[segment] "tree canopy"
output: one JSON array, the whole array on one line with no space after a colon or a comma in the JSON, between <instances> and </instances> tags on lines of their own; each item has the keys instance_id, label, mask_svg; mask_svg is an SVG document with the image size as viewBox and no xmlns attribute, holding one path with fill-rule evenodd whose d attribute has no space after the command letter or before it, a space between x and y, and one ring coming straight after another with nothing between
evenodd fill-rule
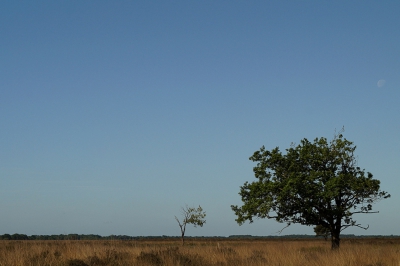
<instances>
[{"instance_id":1,"label":"tree canopy","mask_svg":"<svg viewBox=\"0 0 400 266\"><path fill-rule=\"evenodd\" d=\"M340 131L330 142L325 138L316 138L313 142L303 139L299 145L292 144L283 155L278 146L270 151L263 146L248 159L258 163L253 169L257 181L251 183L247 182L241 187L239 193L243 202L243 206L230 206L237 216L236 220L240 225L246 221L253 222L253 217L273 219L279 222L289 224L296 223L309 226L320 225L328 229L331 235L333 249L339 247L341 231L351 226L356 226L366 229L353 218L353 214L364 213L372 213L372 204L381 199L391 197L388 193L380 190L380 181L373 178L372 174L358 167L356 158L354 154L356 147L353 143L345 139Z\"/></svg>"}]
</instances>

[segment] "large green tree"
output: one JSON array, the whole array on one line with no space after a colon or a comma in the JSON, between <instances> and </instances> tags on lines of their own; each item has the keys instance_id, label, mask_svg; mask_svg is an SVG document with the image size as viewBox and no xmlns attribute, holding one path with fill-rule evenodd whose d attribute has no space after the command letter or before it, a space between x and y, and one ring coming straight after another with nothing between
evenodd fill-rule
<instances>
[{"instance_id":1,"label":"large green tree","mask_svg":"<svg viewBox=\"0 0 400 266\"><path fill-rule=\"evenodd\" d=\"M257 181L251 183L247 182L242 186L239 193L243 202L243 206L230 206L237 216L236 220L240 225L246 221L253 222L253 218L269 218L288 225L295 223L310 226L323 226L329 230L331 237L332 249L338 248L340 244L340 233L351 225L367 229L355 221L352 215L362 213L373 213L372 204L381 199L391 197L388 193L380 190L380 181L373 178L372 174L358 167L356 158L354 154L356 147L353 143L345 139L340 131L329 143L326 138L316 138L313 142L303 139L299 145L292 144L283 155L278 146L270 151L263 147L249 158L257 164L253 169Z\"/></svg>"}]
</instances>

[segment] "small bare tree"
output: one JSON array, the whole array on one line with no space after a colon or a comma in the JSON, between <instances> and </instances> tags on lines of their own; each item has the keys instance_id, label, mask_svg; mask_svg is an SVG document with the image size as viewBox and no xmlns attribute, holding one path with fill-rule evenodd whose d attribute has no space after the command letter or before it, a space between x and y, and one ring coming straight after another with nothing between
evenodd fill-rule
<instances>
[{"instance_id":1,"label":"small bare tree","mask_svg":"<svg viewBox=\"0 0 400 266\"><path fill-rule=\"evenodd\" d=\"M184 237L187 223L188 224L193 224L195 228L196 227L198 226L202 227L206 222L205 218L206 214L205 212L199 204L199 208L189 207L187 204L186 206L181 208L181 212L183 217L182 223L175 215L175 218L179 225L181 231L181 235L182 245L184 245Z\"/></svg>"}]
</instances>

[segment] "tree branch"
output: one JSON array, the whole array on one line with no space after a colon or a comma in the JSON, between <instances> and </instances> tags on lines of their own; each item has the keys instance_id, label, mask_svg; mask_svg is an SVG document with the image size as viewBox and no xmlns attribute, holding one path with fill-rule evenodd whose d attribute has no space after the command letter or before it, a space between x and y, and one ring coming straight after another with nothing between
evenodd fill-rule
<instances>
[{"instance_id":1,"label":"tree branch","mask_svg":"<svg viewBox=\"0 0 400 266\"><path fill-rule=\"evenodd\" d=\"M375 212L370 211L372 212L368 211L359 211L355 212L350 212L353 214L363 213L366 214L379 213L379 211L373 211Z\"/></svg>"},{"instance_id":2,"label":"tree branch","mask_svg":"<svg viewBox=\"0 0 400 266\"><path fill-rule=\"evenodd\" d=\"M286 226L277 232L279 234L281 234L283 230L290 226L292 224L288 223Z\"/></svg>"},{"instance_id":3,"label":"tree branch","mask_svg":"<svg viewBox=\"0 0 400 266\"><path fill-rule=\"evenodd\" d=\"M356 224L352 225L343 225L341 230L340 231L340 232L348 228L349 227L353 226L358 227L362 229L367 230L369 227L369 225L366 227L361 226L361 224Z\"/></svg>"}]
</instances>

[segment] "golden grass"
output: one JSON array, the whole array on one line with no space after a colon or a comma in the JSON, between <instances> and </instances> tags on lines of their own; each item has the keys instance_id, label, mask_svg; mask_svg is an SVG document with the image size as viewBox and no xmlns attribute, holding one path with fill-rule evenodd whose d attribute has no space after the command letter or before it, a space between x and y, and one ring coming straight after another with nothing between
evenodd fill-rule
<instances>
[{"instance_id":1,"label":"golden grass","mask_svg":"<svg viewBox=\"0 0 400 266\"><path fill-rule=\"evenodd\" d=\"M187 239L185 246L181 246L179 239L163 240L108 241L23 241L0 241L0 266L117 266L136 265L140 266L155 265L175 266L179 265L190 266L213 265L219 266L264 265L273 265L292 266L302 265L367 266L400 266L400 239L363 239L343 240L339 251L330 251L330 241L308 239L304 240L273 240L269 239L255 240L244 240Z\"/></svg>"}]
</instances>

